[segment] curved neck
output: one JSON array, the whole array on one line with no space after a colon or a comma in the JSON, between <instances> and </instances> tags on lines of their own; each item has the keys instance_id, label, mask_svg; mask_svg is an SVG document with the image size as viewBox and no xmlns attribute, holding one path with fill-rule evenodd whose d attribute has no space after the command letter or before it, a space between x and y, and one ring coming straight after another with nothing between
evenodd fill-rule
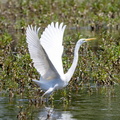
<instances>
[{"instance_id":1,"label":"curved neck","mask_svg":"<svg viewBox=\"0 0 120 120\"><path fill-rule=\"evenodd\" d=\"M67 82L69 82L71 78L72 77L77 65L78 59L78 53L79 49L82 44L81 42L80 44L79 40L76 44L74 52L74 57L73 62L69 70L68 71L65 75L67 79Z\"/></svg>"}]
</instances>

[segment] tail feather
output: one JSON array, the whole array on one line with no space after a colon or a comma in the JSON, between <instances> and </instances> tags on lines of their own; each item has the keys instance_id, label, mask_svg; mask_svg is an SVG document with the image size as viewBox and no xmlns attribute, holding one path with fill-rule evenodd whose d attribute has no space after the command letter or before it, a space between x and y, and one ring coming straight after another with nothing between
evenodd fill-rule
<instances>
[{"instance_id":1,"label":"tail feather","mask_svg":"<svg viewBox=\"0 0 120 120\"><path fill-rule=\"evenodd\" d=\"M34 81L39 87L40 85L40 81L38 80L33 79L32 81Z\"/></svg>"}]
</instances>

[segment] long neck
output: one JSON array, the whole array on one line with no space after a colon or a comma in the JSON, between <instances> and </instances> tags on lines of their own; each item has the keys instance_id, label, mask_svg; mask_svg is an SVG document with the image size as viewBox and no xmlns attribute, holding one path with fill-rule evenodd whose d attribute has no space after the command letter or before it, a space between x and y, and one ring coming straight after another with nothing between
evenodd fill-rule
<instances>
[{"instance_id":1,"label":"long neck","mask_svg":"<svg viewBox=\"0 0 120 120\"><path fill-rule=\"evenodd\" d=\"M76 68L78 60L78 53L79 49L82 44L83 43L79 43L79 41L78 41L75 47L74 53L74 57L73 62L70 68L66 74L65 73L68 83L69 81L73 75L74 72Z\"/></svg>"}]
</instances>

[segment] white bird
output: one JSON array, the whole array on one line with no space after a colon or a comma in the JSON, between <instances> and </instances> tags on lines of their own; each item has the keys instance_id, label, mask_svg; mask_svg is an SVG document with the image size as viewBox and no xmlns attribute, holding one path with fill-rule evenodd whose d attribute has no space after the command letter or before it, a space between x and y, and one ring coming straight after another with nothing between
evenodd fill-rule
<instances>
[{"instance_id":1,"label":"white bird","mask_svg":"<svg viewBox=\"0 0 120 120\"><path fill-rule=\"evenodd\" d=\"M28 45L29 52L32 60L33 60L34 66L36 68L40 75L40 80L33 80L45 93L43 94L41 98L45 95L48 96L52 93L57 89L60 89L68 85L69 82L74 72L77 65L78 59L78 51L80 46L84 43L90 40L94 40L96 38L84 39L80 39L76 44L74 52L74 57L73 62L70 68L67 73L64 74L63 69L62 60L63 46L62 44L63 40L63 36L66 25L63 25L63 23L59 24L57 23L59 22L53 23L52 21L52 23L48 25L45 29L45 30L41 36L41 37L39 40L38 33L40 29L35 26L36 27L30 26L28 26L26 32L26 37Z\"/></svg>"}]
</instances>

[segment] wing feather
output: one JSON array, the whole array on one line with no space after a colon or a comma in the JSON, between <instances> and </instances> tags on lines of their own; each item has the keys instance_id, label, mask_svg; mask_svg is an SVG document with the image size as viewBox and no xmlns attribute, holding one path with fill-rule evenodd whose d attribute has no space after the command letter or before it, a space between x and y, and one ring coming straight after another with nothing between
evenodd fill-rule
<instances>
[{"instance_id":1,"label":"wing feather","mask_svg":"<svg viewBox=\"0 0 120 120\"><path fill-rule=\"evenodd\" d=\"M62 22L59 26L58 22L54 24L53 22L50 24L49 24L41 36L40 41L41 44L48 56L48 57L55 68L60 76L62 76L64 74L63 71L62 58L63 48L62 44L63 40L63 36L66 25L64 25L64 27Z\"/></svg>"},{"instance_id":2,"label":"wing feather","mask_svg":"<svg viewBox=\"0 0 120 120\"><path fill-rule=\"evenodd\" d=\"M46 53L42 47L40 43L39 36L38 38L38 33L40 28L29 26L28 25L26 32L26 37L28 45L28 49L32 60L33 60L34 66L41 75L42 78L48 80L56 78L60 77L59 76L59 75L56 70L54 66L53 66Z\"/></svg>"}]
</instances>

